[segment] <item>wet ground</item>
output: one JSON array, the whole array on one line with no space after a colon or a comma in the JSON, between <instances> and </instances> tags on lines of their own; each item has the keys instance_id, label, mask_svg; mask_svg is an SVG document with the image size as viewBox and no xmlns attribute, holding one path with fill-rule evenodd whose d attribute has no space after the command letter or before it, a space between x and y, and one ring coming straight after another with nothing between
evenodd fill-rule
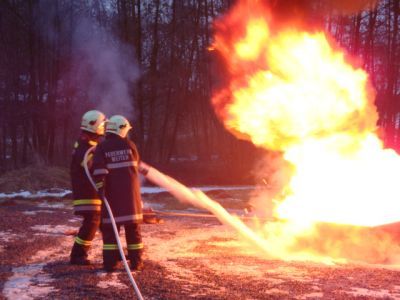
<instances>
[{"instance_id":1,"label":"wet ground","mask_svg":"<svg viewBox=\"0 0 400 300\"><path fill-rule=\"evenodd\" d=\"M308 262L286 262L279 260L266 260L251 254L248 250L239 245L235 232L211 218L173 217L164 217L164 224L144 224L142 228L145 246L145 269L133 275L145 299L363 299L400 299L400 271L393 267L361 264L327 265ZM69 252L73 242L72 233L79 227L79 218L72 216L70 200L64 199L14 199L0 201L0 299L133 299L135 295L123 267L117 272L109 274L102 271L101 258L101 235L97 234L91 254L92 266L71 266L68 262ZM188 208L183 205L173 206L173 200L165 194L145 196L145 200L153 206L164 209L171 208L175 210ZM224 192L220 192L220 198L229 198ZM240 205L232 205L233 209L241 209Z\"/></svg>"}]
</instances>

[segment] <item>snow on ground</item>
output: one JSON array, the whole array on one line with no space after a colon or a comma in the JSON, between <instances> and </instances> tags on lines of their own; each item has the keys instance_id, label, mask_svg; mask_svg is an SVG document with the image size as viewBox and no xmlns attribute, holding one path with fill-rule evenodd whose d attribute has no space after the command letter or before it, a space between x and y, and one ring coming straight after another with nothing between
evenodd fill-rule
<instances>
[{"instance_id":1,"label":"snow on ground","mask_svg":"<svg viewBox=\"0 0 400 300\"><path fill-rule=\"evenodd\" d=\"M0 198L9 198L7 199L14 198L43 198L47 197L58 198L62 198L71 193L71 191L70 190L62 189L52 189L48 190L43 190L36 192L22 191L11 193L0 193Z\"/></svg>"},{"instance_id":2,"label":"snow on ground","mask_svg":"<svg viewBox=\"0 0 400 300\"><path fill-rule=\"evenodd\" d=\"M39 298L44 299L49 293L57 291L51 285L53 279L42 269L48 264L60 260L69 261L69 252L73 243L73 237L65 237L62 241L53 247L45 250L39 251L30 258L30 262L25 266L12 268L13 275L8 279L3 288L3 295L7 300L20 299L27 300ZM65 236L65 233L76 230L77 226L55 225L35 225L30 228L40 233L37 234L48 236L52 235ZM110 288L125 289L130 288L119 280L119 273L107 274L106 272L100 271L98 274L100 280L97 287L105 289ZM93 243L89 258L95 263L102 264L102 246L101 235L98 233ZM9 232L1 232L0 238L11 239Z\"/></svg>"},{"instance_id":3,"label":"snow on ground","mask_svg":"<svg viewBox=\"0 0 400 300\"><path fill-rule=\"evenodd\" d=\"M47 213L51 214L55 212L54 211L48 210L32 210L27 211L21 212L23 213L21 214L33 216L39 213Z\"/></svg>"},{"instance_id":4,"label":"snow on ground","mask_svg":"<svg viewBox=\"0 0 400 300\"><path fill-rule=\"evenodd\" d=\"M51 286L53 279L42 269L48 264L60 260L65 261L69 261L69 252L73 243L73 237L65 236L65 233L72 230L76 230L77 226L53 225L36 225L31 227L33 230L38 231L43 235L55 235L64 236L61 243L57 243L54 247L39 251L29 259L29 263L25 266L12 268L13 275L6 282L3 289L3 296L7 299L13 300L18 299L28 300L37 298L44 299L50 293L57 290ZM102 248L101 235L97 234L90 253L90 258L97 263L101 263L101 254ZM103 284L99 283L106 288L107 284L114 287L127 287L116 278L111 277L105 277L106 273L102 272L100 276L104 278ZM6 238L10 239L10 234L6 232L0 234L0 239L7 234Z\"/></svg>"},{"instance_id":5,"label":"snow on ground","mask_svg":"<svg viewBox=\"0 0 400 300\"><path fill-rule=\"evenodd\" d=\"M7 299L21 299L26 300L30 299L43 298L51 292L56 291L51 285L52 280L49 275L44 272L43 268L47 263L34 263L26 266L12 268L13 275L8 280L5 284L3 290L3 296Z\"/></svg>"},{"instance_id":6,"label":"snow on ground","mask_svg":"<svg viewBox=\"0 0 400 300\"><path fill-rule=\"evenodd\" d=\"M345 278L340 274L351 275L345 272L341 273L341 266L325 266L309 263L305 264L269 261L259 259L255 253L238 243L236 231L211 219L187 218L165 218L165 225L143 225L143 238L145 245L145 261L151 265L161 266L167 282L175 282L179 288L191 295L192 298L204 298L208 295L227 295L229 285L214 278L232 280L233 277L248 283L262 282L267 288L263 292L269 298L291 298L294 292L289 288L298 287L299 296L295 299L313 299L324 298L331 287L343 290L349 298L400 299L400 285L396 285L396 280L386 286L380 280L380 285L375 286L363 279L357 270L353 273L354 279L349 276ZM50 222L46 225L33 225L29 227L38 234L57 238L58 242L48 248L36 252L25 266L13 267L12 274L4 284L3 295L6 299L23 299L48 298L50 292L61 293L48 272L53 266L45 268L47 264L55 262L60 269L69 261L69 252L73 243L73 236L65 236L66 232L76 231L79 218L68 219L65 217L61 223L70 225L50 225L58 222ZM94 276L99 281L95 281L94 286L103 291L110 290L125 293L131 289L122 266L120 271L110 274L101 271L102 255L102 247L101 234L97 233L90 253L90 259L99 266ZM40 201L41 208L48 208L41 211L28 210L20 213L28 216L36 212L49 212L46 216L52 221L57 215L50 212L60 213L60 209L70 209L70 204L56 201ZM0 243L14 240L17 236L8 230L0 232ZM357 266L369 275L373 274L380 266ZM335 285L335 280L346 282L348 288ZM204 275L215 275L213 279L205 280ZM123 231L121 233L122 239L125 244Z\"/></svg>"},{"instance_id":7,"label":"snow on ground","mask_svg":"<svg viewBox=\"0 0 400 300\"><path fill-rule=\"evenodd\" d=\"M51 208L62 209L66 208L66 205L64 203L58 202L60 203L55 202L51 202L46 201L39 203L37 206L41 208Z\"/></svg>"},{"instance_id":8,"label":"snow on ground","mask_svg":"<svg viewBox=\"0 0 400 300\"><path fill-rule=\"evenodd\" d=\"M312 273L300 265L277 264L267 265L249 264L247 260L242 261L235 259L232 263L228 257L225 263L213 258L215 250L216 258L222 252L232 257L243 256L247 253L246 249L237 249L235 242L235 234L232 229L223 225L213 224L202 224L198 226L182 227L182 220L168 220L168 225L152 225L143 230L143 237L146 249L146 261L152 261L162 266L166 271L164 275L169 280L179 283L180 289L189 291L192 298L207 296L207 291L224 295L226 287L222 286L212 280L205 282L199 275L199 268L205 270L211 270L223 278L235 276L239 279L254 281L261 280L272 287L263 291L264 296L269 295L276 298L289 298L294 295L287 288L287 282L311 285L311 290L295 299L317 299L324 298L323 283L312 279ZM31 258L28 265L12 268L13 274L4 285L3 296L7 299L46 299L50 293L59 291L52 285L54 281L45 270L46 264L58 261L67 261L73 238L65 236L62 241L50 248L36 252ZM98 278L97 288L107 290L111 289L117 292L126 293L131 287L120 280L126 277L125 271L121 268L119 272L108 274L100 270L95 273ZM350 298L357 297L380 299L400 299L400 286L396 286L391 290L384 288L371 290L359 285L346 291ZM48 235L59 234L77 227L59 225L35 225L30 228ZM101 266L102 259L101 255L102 249L101 235L97 234L90 252L90 259ZM201 251L198 246L207 246L207 251ZM195 263L197 267L189 266L186 262ZM3 232L0 236L9 236L8 232ZM197 295L196 286L201 287ZM121 232L122 241L125 235ZM327 267L335 270L335 266Z\"/></svg>"},{"instance_id":9,"label":"snow on ground","mask_svg":"<svg viewBox=\"0 0 400 300\"><path fill-rule=\"evenodd\" d=\"M18 238L21 238L16 234L13 233L9 230L5 230L7 231L0 231L0 252L4 251L4 245L8 242L12 241Z\"/></svg>"},{"instance_id":10,"label":"snow on ground","mask_svg":"<svg viewBox=\"0 0 400 300\"><path fill-rule=\"evenodd\" d=\"M346 293L354 297L373 297L377 299L400 299L400 292L398 289L395 294L391 293L391 291L383 289L379 290L374 290L372 291L368 289L364 288L352 288L351 290Z\"/></svg>"},{"instance_id":11,"label":"snow on ground","mask_svg":"<svg viewBox=\"0 0 400 300\"><path fill-rule=\"evenodd\" d=\"M3 244L4 243L8 242L16 238L18 238L18 236L17 234L13 234L10 230L5 230L7 231L0 231L0 240Z\"/></svg>"},{"instance_id":12,"label":"snow on ground","mask_svg":"<svg viewBox=\"0 0 400 300\"><path fill-rule=\"evenodd\" d=\"M144 238L146 248L146 252L150 260L157 262L168 270L167 278L175 281L179 281L184 285L200 284L199 280L194 269L184 267L181 262L187 259L199 261L207 269L209 269L219 274L224 274L230 276L247 276L256 279L270 279L278 284L282 281L273 277L266 277L267 272L262 266L256 265L241 264L231 262L226 264L222 264L217 260L210 259L214 254L209 250L206 252L198 251L194 251L199 245L204 244L213 248L223 249L229 253L235 253L246 256L248 255L245 249L237 249L237 243L229 241L235 238L235 232L230 228L224 225L216 225L204 226L200 228L176 229L177 233L168 239L160 238L164 235L168 235L169 231L163 232L162 228L155 234L146 234ZM290 276L300 276L300 269L297 273L293 272ZM173 225L174 222L170 221L170 225L180 227L179 223ZM219 240L224 242L214 242ZM158 246L162 243L162 247Z\"/></svg>"},{"instance_id":13,"label":"snow on ground","mask_svg":"<svg viewBox=\"0 0 400 300\"><path fill-rule=\"evenodd\" d=\"M76 227L67 226L65 225L55 225L57 226L51 225L33 225L35 226L31 226L31 229L47 235L49 234L60 235L65 235L66 232L69 232L76 229Z\"/></svg>"},{"instance_id":14,"label":"snow on ground","mask_svg":"<svg viewBox=\"0 0 400 300\"><path fill-rule=\"evenodd\" d=\"M68 249L71 244L71 238L65 238L62 242L51 248L37 252L34 256L31 257L29 263L24 266L11 268L13 274L5 283L3 289L3 296L7 299L13 300L14 299L20 299L27 300L39 298L44 299L50 293L57 290L51 286L53 280L43 269L46 265L59 259L64 249ZM43 227L38 227L38 229L45 229L44 232L49 231L47 228L52 226L48 225ZM58 233L61 227L54 231Z\"/></svg>"},{"instance_id":15,"label":"snow on ground","mask_svg":"<svg viewBox=\"0 0 400 300\"><path fill-rule=\"evenodd\" d=\"M291 280L307 283L312 283L312 279L306 271L300 268L284 266L279 266L275 268L266 270L265 266L253 264L251 265L245 263L241 264L236 261L223 264L217 260L209 259L210 251L202 253L203 252L193 251L199 244L205 243L209 246L224 250L228 253L237 253L237 255L252 256L246 248L237 248L240 246L234 241L236 234L231 228L223 225L216 225L193 229L178 230L178 233L168 240L164 239L160 240L159 235L163 235L162 229L154 235L146 235L144 238L149 259L153 260L165 267L168 271L167 278L176 281L181 281L181 284L186 285L200 284L194 270L186 269L179 261L183 259L193 259L201 262L204 267L222 275L243 277L244 276L259 280L265 280L276 285ZM287 291L281 291L278 293L287 294ZM272 290L271 293L276 295L276 291ZM216 242L213 240L219 240L223 242ZM160 243L164 246L159 248Z\"/></svg>"},{"instance_id":16,"label":"snow on ground","mask_svg":"<svg viewBox=\"0 0 400 300\"><path fill-rule=\"evenodd\" d=\"M109 274L103 271L97 273L98 277L99 275L100 280L96 286L102 289L107 289L109 288L121 290L119 289L125 289L130 288L119 280L119 273L113 273Z\"/></svg>"},{"instance_id":17,"label":"snow on ground","mask_svg":"<svg viewBox=\"0 0 400 300\"><path fill-rule=\"evenodd\" d=\"M322 299L323 297L323 293L318 291L310 293L309 294L305 294L298 298L299 300L303 300L304 298L304 300L315 299Z\"/></svg>"},{"instance_id":18,"label":"snow on ground","mask_svg":"<svg viewBox=\"0 0 400 300\"><path fill-rule=\"evenodd\" d=\"M71 191L66 189L51 189L49 190L42 190L37 192L23 191L16 192L12 193L0 193L0 199L3 198L7 199L16 198L26 198L30 199L51 197L52 198L62 198L71 193ZM188 187L198 189L205 192L209 191L218 190L251 190L257 188L254 186L200 186L196 187ZM141 194L152 194L164 192L168 192L165 189L157 187L141 187Z\"/></svg>"}]
</instances>

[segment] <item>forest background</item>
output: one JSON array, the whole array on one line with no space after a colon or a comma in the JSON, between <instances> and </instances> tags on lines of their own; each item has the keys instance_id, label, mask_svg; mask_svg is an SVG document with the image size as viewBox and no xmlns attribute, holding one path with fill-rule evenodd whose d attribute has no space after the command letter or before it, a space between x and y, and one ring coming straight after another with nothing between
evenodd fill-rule
<instances>
[{"instance_id":1,"label":"forest background","mask_svg":"<svg viewBox=\"0 0 400 300\"><path fill-rule=\"evenodd\" d=\"M247 142L239 140L226 131L215 115L211 103L212 94L222 80L219 75L223 73L214 52L210 51L213 35L213 21L230 8L235 1L219 0L0 0L0 173L30 166L37 168L48 166L68 167L72 146L79 133L80 118L86 110L96 108L104 111L109 116L116 113L125 115L132 121L134 128L132 138L138 146L143 160L189 183L216 184L250 183L254 181L251 169L265 153ZM386 146L400 151L400 87L399 74L400 50L399 17L400 5L398 0L385 0L360 8L345 7L347 11L330 9L329 0L291 1L266 0L274 13L299 13L298 6L303 5L302 13L315 27L323 28L351 55L356 58L368 73L376 91L376 105L380 116L378 125Z\"/></svg>"}]
</instances>

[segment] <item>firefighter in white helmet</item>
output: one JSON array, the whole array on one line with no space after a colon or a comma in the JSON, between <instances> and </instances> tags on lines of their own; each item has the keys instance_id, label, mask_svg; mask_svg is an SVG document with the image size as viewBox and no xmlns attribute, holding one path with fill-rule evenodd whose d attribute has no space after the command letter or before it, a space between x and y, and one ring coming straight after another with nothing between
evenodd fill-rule
<instances>
[{"instance_id":1,"label":"firefighter in white helmet","mask_svg":"<svg viewBox=\"0 0 400 300\"><path fill-rule=\"evenodd\" d=\"M100 188L99 194L106 196L112 210L119 231L122 224L125 229L126 240L128 251L128 257L132 270L141 270L143 266L142 258L143 246L140 228L139 224L143 221L142 204L140 191L139 170L139 155L136 146L127 136L130 129L132 128L128 120L124 116L116 115L110 118L106 124L106 138L96 148L93 160L93 174L96 185ZM102 213L101 229L103 237L103 263L104 269L108 272L114 271L121 259L112 227L110 216L108 215L107 210L103 208Z\"/></svg>"},{"instance_id":2,"label":"firefighter in white helmet","mask_svg":"<svg viewBox=\"0 0 400 300\"><path fill-rule=\"evenodd\" d=\"M92 147L96 146L100 137L104 135L106 117L102 112L95 110L90 110L83 115L81 123L81 134L76 142L73 150L70 171L73 196L74 214L83 216L83 220L77 236L75 238L70 257L70 264L85 265L91 264L87 258L89 249L92 241L99 227L100 222L101 206L102 202L86 175L84 168L84 157L86 152ZM88 165L91 166L94 148L88 157Z\"/></svg>"}]
</instances>

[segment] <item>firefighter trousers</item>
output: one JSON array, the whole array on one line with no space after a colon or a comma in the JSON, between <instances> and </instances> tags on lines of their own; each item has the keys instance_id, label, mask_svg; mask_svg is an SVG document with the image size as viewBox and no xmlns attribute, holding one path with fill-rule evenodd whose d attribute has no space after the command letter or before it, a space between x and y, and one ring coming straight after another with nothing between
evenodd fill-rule
<instances>
[{"instance_id":1,"label":"firefighter trousers","mask_svg":"<svg viewBox=\"0 0 400 300\"><path fill-rule=\"evenodd\" d=\"M93 238L94 239L96 232L99 228L101 216L100 217L100 212L92 212L83 214L83 219L82 224L76 237L75 236L75 241L71 253L71 257L75 258L82 257L86 258L88 255L88 250L90 249Z\"/></svg>"},{"instance_id":2,"label":"firefighter trousers","mask_svg":"<svg viewBox=\"0 0 400 300\"><path fill-rule=\"evenodd\" d=\"M140 225L132 223L123 225L125 230L125 235L128 252L128 259L130 260L132 265L134 265L142 261L143 246L141 234ZM113 229L111 224L106 225L102 224L101 228L103 239L103 263L106 268L115 266L121 259ZM118 233L122 225L117 224Z\"/></svg>"}]
</instances>

